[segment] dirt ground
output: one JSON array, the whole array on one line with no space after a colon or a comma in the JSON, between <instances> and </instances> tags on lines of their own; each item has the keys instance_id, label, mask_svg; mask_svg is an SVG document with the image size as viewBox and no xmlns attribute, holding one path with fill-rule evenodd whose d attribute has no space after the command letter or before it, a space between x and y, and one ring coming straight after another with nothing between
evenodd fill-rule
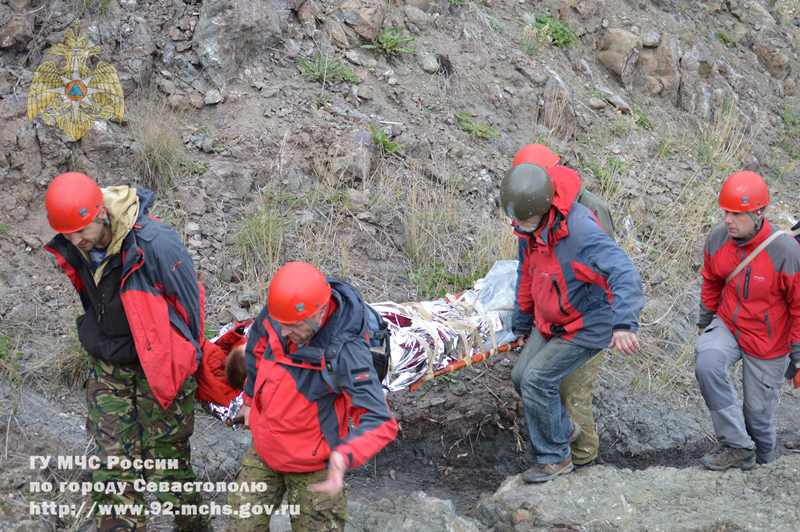
<instances>
[{"instance_id":1,"label":"dirt ground","mask_svg":"<svg viewBox=\"0 0 800 532\"><path fill-rule=\"evenodd\" d=\"M471 517L481 494L494 493L507 477L517 475L527 468L523 455L527 439L520 402L510 382L510 372L518 354L512 351L421 386L415 391L392 392L387 398L401 428L397 439L364 466L347 474L352 500L365 504L388 504L420 490L433 497L452 501L459 515ZM62 390L57 397L46 397L32 390L14 389L4 384L1 404L18 408L10 415L4 414L0 433L4 460L0 481L0 530L87 530L88 524L48 517L30 520L30 501L52 500L80 506L88 497L31 493L30 482L89 481L85 471L31 467L31 455L83 455L91 446L84 436L85 405L80 388ZM594 396L595 414L600 441L600 455L595 463L626 469L643 469L654 466L691 467L714 446L705 408L693 398L681 409L673 399L632 396L628 402L618 397L620 381L612 382L608 363L598 378ZM229 429L200 409L198 403L196 428L193 443L195 469L201 479L232 481L250 435ZM795 442L800 441L800 401L795 393L785 389L778 410L778 456L798 452ZM153 530L169 530L169 519L153 520ZM215 494L205 502L225 503L225 494ZM636 453L625 451L635 439L642 440ZM635 423L626 417L625 410L639 410ZM678 424L688 428L685 434L672 429ZM214 522L224 530L224 518L217 518Z\"/></svg>"},{"instance_id":2,"label":"dirt ground","mask_svg":"<svg viewBox=\"0 0 800 532\"><path fill-rule=\"evenodd\" d=\"M415 391L391 393L387 399L401 427L398 438L365 467L351 474L354 491L361 496L379 493L384 497L421 490L435 497L452 500L460 514L470 515L481 493L494 492L507 477L518 474L528 468L523 455L528 442L521 402L511 383L510 374L519 352L512 351L473 367L459 371L456 376L425 383ZM595 464L635 470L656 466L680 468L696 466L699 459L716 445L707 410L698 397L681 400L686 405L681 409L669 398L631 397L628 405L615 404L608 384L609 368L607 363L598 378L593 399L597 431L600 437L600 449ZM795 392L785 388L777 411L778 427L776 457L799 451L794 446L800 439L800 400ZM635 452L627 451L623 441L628 433L618 427L628 406L642 414L633 430L643 434L641 447ZM688 436L669 430L669 424L660 422L673 414L676 410L680 411L679 422L689 427L696 423L701 431Z\"/></svg>"},{"instance_id":3,"label":"dirt ground","mask_svg":"<svg viewBox=\"0 0 800 532\"><path fill-rule=\"evenodd\" d=\"M341 141L377 122L407 149L407 155L383 160L422 168L433 177L459 176L477 211L494 212L498 180L519 146L550 132L537 121L547 75L569 86L577 120L576 137L558 141L566 161L600 161L622 150L629 172L621 183L632 197L644 194L647 210L677 197L672 184L681 175L699 172L692 143L675 140L696 138L699 130L688 128L697 120L668 101L619 86L594 59L607 26L633 29L637 18L658 17L658 31L688 44L706 42L712 55L742 70L742 109L796 102L764 79L749 45L722 49L712 36L716 29L730 30L739 19L710 3L652 2L654 8L637 11L631 2L615 1L579 3L589 11L572 13L584 30L580 47L549 50L534 62L511 45L521 32L523 12L538 10L541 2L485 2L488 11L470 2L461 10L450 1L413 43L419 54L447 58L453 73L422 73L415 57L384 58L357 48L347 54L358 61L344 63L363 79L360 92L345 84L320 87L302 80L295 60L283 49L250 66L230 81L223 102L181 115L181 134L189 163L209 167L204 176L187 176L181 184L187 219L209 233L197 238L201 278L208 287L207 320L216 327L229 321L242 286L221 279L232 277L223 259L233 244L225 240L222 252L213 246L220 231L232 233L243 208L267 184L280 181L291 191L309 186L319 161L332 161ZM0 80L5 146L0 152L1 200L5 207L0 224L0 340L9 326L9 338L21 337L22 364L34 363L42 353L63 353L73 332L77 298L42 246L51 233L42 210L44 190L56 172L74 168L127 178L132 154L129 126L107 125L112 134L77 144L65 143L53 130L28 124L23 92L47 42L68 24L67 12L45 19L47 2L30 2L31 12L45 6L35 27L41 37L34 52L3 53L5 78ZM523 455L527 438L521 406L509 377L518 354L511 352L421 386L416 392L393 392L387 399L400 425L399 437L365 466L348 474L354 500L390 499L419 490L454 503L460 515L470 515L481 493L494 492L506 478L527 468ZM31 455L85 454L91 448L84 431L85 404L80 387L55 386L39 375L39 382L0 379L0 530L83 530L87 523L49 518L30 521L29 502L48 498L30 491L31 481L81 479L81 470L67 473L31 467ZM634 392L631 366L609 358L598 379L593 401L600 440L599 464L636 469L659 465L688 468L714 445L710 421L696 389L664 392L666 397ZM375 295L392 300L414 299L414 283L404 272L403 235L382 222L363 235L360 220L346 226L354 236L353 273ZM154 82L173 86L183 63L176 63L170 31L198 18L198 3L151 0L136 6L160 51L153 54ZM248 435L229 431L198 408L197 451L198 471L217 480L233 479ZM755 141L756 170L795 164L791 143L779 151L785 128L776 113ZM800 401L797 393L785 391L778 409L778 455L798 452L800 445ZM647 112L658 131L633 127L613 104L591 110L584 101L607 86ZM474 120L504 132L496 139L475 138L458 127L452 115L472 111ZM797 181L787 174L774 198L776 212L796 213ZM687 287L651 281L647 297L674 299ZM119 65L130 56L109 39L106 59ZM642 192L635 186L655 165L653 186ZM386 22L402 26L407 17L395 8ZM87 498L59 495L58 501L81 505ZM622 216L635 201L626 199L614 207ZM588 185L597 185L593 171L581 170ZM644 267L643 273L653 278L669 274ZM130 98L131 117L141 95ZM299 220L307 214L294 209L288 214ZM656 146L673 147L656 158ZM21 87L20 98L12 98L11 88ZM16 355L16 351L4 345L0 352ZM109 36L111 24L98 24ZM685 313L696 312L693 299ZM406 180L409 173L390 173ZM703 244L698 235L694 252Z\"/></svg>"}]
</instances>

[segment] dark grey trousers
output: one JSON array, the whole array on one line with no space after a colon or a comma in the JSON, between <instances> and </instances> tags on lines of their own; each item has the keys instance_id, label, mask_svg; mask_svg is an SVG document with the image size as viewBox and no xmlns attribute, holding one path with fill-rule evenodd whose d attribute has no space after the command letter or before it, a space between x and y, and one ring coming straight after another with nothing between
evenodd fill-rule
<instances>
[{"instance_id":1,"label":"dark grey trousers","mask_svg":"<svg viewBox=\"0 0 800 532\"><path fill-rule=\"evenodd\" d=\"M710 412L717 440L722 444L739 448L755 449L757 462L761 464L768 463L773 459L776 442L775 410L779 397L779 391L785 380L784 376L789 360L788 355L772 359L761 359L742 352L733 334L719 317L715 317L697 340L695 347L695 374L703 397ZM739 407L737 392L731 381L731 368L738 360L742 360L742 379L743 395L742 408Z\"/></svg>"}]
</instances>

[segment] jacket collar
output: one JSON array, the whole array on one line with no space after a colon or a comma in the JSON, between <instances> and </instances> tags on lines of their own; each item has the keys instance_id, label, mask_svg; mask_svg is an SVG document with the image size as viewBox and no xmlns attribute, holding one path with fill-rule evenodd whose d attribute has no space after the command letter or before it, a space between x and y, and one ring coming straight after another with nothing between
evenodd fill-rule
<instances>
[{"instance_id":1,"label":"jacket collar","mask_svg":"<svg viewBox=\"0 0 800 532\"><path fill-rule=\"evenodd\" d=\"M577 172L565 166L557 165L548 169L548 173L554 184L555 194L553 205L545 216L545 222L533 233L538 245L554 245L562 238L566 237L569 232L567 227L566 220L580 191L581 185L580 177Z\"/></svg>"}]
</instances>

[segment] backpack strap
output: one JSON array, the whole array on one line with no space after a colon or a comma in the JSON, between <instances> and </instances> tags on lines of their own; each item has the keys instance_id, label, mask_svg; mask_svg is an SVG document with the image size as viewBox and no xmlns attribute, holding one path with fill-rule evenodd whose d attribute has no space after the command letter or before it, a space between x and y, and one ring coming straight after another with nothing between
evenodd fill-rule
<instances>
[{"instance_id":1,"label":"backpack strap","mask_svg":"<svg viewBox=\"0 0 800 532\"><path fill-rule=\"evenodd\" d=\"M765 241L764 241L750 254L726 277L725 282L726 284L732 280L735 276L743 270L746 265L750 262L765 248L775 239L782 234L787 234L787 232L783 230L779 230L771 234ZM790 234L794 235L794 232ZM798 232L800 232L799 228Z\"/></svg>"}]
</instances>

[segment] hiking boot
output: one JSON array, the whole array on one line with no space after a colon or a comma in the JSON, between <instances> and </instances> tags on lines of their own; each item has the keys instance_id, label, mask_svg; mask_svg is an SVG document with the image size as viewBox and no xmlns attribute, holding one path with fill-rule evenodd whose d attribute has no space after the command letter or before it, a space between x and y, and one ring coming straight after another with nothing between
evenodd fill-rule
<instances>
[{"instance_id":1,"label":"hiking boot","mask_svg":"<svg viewBox=\"0 0 800 532\"><path fill-rule=\"evenodd\" d=\"M575 470L584 468L594 466L596 462L596 459L593 459L589 461L584 463L577 463L573 462L573 467Z\"/></svg>"},{"instance_id":2,"label":"hiking boot","mask_svg":"<svg viewBox=\"0 0 800 532\"><path fill-rule=\"evenodd\" d=\"M522 474L522 479L527 483L536 483L545 482L553 479L559 475L568 473L573 470L573 465L569 457L561 463L555 464L535 464L529 469Z\"/></svg>"},{"instance_id":3,"label":"hiking boot","mask_svg":"<svg viewBox=\"0 0 800 532\"><path fill-rule=\"evenodd\" d=\"M755 465L755 451L750 449L732 447L725 445L720 445L717 449L706 455L701 460L701 464L707 468L713 470L724 470L731 467L736 467L743 470L751 470Z\"/></svg>"}]
</instances>

